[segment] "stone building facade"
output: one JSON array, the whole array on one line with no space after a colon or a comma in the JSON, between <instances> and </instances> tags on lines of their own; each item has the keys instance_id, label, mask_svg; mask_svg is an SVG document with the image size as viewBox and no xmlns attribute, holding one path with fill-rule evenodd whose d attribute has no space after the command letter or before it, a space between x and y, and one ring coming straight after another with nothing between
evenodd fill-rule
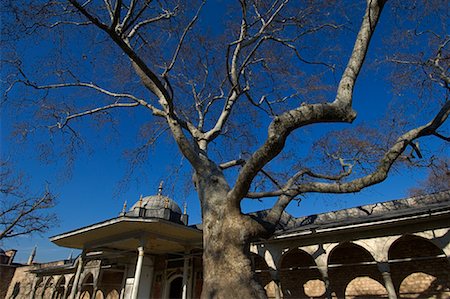
<instances>
[{"instance_id":1,"label":"stone building facade","mask_svg":"<svg viewBox=\"0 0 450 299\"><path fill-rule=\"evenodd\" d=\"M440 193L380 203L299 218L285 214L275 235L270 240L255 240L250 247L252 262L256 278L265 288L269 298L450 298L450 190ZM11 280L6 298L108 298L159 298L199 298L202 286L202 236L201 225L188 226L188 217L173 200L160 194L142 198L128 211L124 210L118 217L55 236L50 240L60 246L82 249L82 254L75 259L42 264L33 264L16 268L14 276ZM259 211L254 216L263 216L266 211Z\"/></svg>"}]
</instances>

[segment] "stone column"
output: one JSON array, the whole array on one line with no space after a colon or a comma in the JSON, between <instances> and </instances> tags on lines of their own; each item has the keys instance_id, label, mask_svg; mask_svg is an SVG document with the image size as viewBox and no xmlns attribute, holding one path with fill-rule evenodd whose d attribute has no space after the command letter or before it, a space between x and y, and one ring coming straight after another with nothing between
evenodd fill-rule
<instances>
[{"instance_id":1,"label":"stone column","mask_svg":"<svg viewBox=\"0 0 450 299\"><path fill-rule=\"evenodd\" d=\"M79 256L78 260L78 264L77 269L70 294L69 293L68 299L74 299L77 293L78 289L79 282L81 274L83 270L84 259L84 255L83 253Z\"/></svg>"},{"instance_id":2,"label":"stone column","mask_svg":"<svg viewBox=\"0 0 450 299\"><path fill-rule=\"evenodd\" d=\"M188 277L189 259L189 250L185 250L183 268L182 287L182 299L187 299L188 283Z\"/></svg>"},{"instance_id":3,"label":"stone column","mask_svg":"<svg viewBox=\"0 0 450 299\"><path fill-rule=\"evenodd\" d=\"M138 294L139 286L141 275L143 263L144 255L144 248L145 247L141 246L139 247L138 248L138 254L136 266L134 279L133 284L132 294L131 299L136 299L138 298Z\"/></svg>"},{"instance_id":4,"label":"stone column","mask_svg":"<svg viewBox=\"0 0 450 299\"><path fill-rule=\"evenodd\" d=\"M322 277L325 285L325 294L327 299L331 299L332 297L332 293L329 279L328 272L328 267L326 266L318 266L318 269L321 274Z\"/></svg>"},{"instance_id":5,"label":"stone column","mask_svg":"<svg viewBox=\"0 0 450 299\"><path fill-rule=\"evenodd\" d=\"M64 299L68 298L68 293L70 292L69 287L70 279L66 279L66 284L65 282L64 290L63 294L62 299Z\"/></svg>"},{"instance_id":6,"label":"stone column","mask_svg":"<svg viewBox=\"0 0 450 299\"><path fill-rule=\"evenodd\" d=\"M382 275L384 283L384 285L388 293L388 298L391 299L397 299L397 294L396 294L394 285L391 277L389 264L386 262L379 262L381 263L377 263L378 268Z\"/></svg>"}]
</instances>

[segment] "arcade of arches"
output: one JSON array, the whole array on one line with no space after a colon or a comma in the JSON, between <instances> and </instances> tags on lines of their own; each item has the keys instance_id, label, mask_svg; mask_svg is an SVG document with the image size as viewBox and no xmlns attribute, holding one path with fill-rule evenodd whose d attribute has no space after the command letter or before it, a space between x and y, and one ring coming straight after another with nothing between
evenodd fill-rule
<instances>
[{"instance_id":1,"label":"arcade of arches","mask_svg":"<svg viewBox=\"0 0 450 299\"><path fill-rule=\"evenodd\" d=\"M269 298L450 298L450 262L444 251L431 240L413 235L405 235L397 238L386 248L388 259L377 261L373 256L380 256L380 253L372 252L373 248L360 245L348 241L334 244L322 244L327 250L316 246L302 246L285 249L280 255L274 267L269 267L264 257L256 254L252 255L258 280L265 288ZM384 239L370 239L374 242L383 242ZM273 259L268 259L273 263ZM356 242L362 244L365 242Z\"/></svg>"},{"instance_id":2,"label":"arcade of arches","mask_svg":"<svg viewBox=\"0 0 450 299\"><path fill-rule=\"evenodd\" d=\"M436 194L381 203L305 217L295 218L285 215L282 228L270 240L256 240L249 246L255 278L265 287L268 298L450 298L450 190ZM177 237L186 244L186 238L192 233L192 240L201 239L201 229L178 222L174 225L141 216L150 213L140 211L135 218L123 216L80 230L59 236L51 241L71 245L67 247L83 246L84 250L77 259L19 267L10 283L7 298L94 299L200 298L202 284L202 255L201 243L191 242L189 247L177 247ZM127 229L140 224L139 234L121 232L126 223ZM90 231L97 234L101 231L104 235L100 241L91 238ZM174 219L173 211L162 211L157 215L166 215L168 219ZM152 230L159 224L166 234ZM141 234L147 230L149 235Z\"/></svg>"}]
</instances>

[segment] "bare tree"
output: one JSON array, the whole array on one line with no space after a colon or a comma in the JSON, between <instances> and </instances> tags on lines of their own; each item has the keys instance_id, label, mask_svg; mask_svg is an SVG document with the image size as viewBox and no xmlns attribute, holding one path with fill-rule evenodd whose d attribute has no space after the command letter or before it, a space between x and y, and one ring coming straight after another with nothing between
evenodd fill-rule
<instances>
[{"instance_id":1,"label":"bare tree","mask_svg":"<svg viewBox=\"0 0 450 299\"><path fill-rule=\"evenodd\" d=\"M1 160L0 165L0 240L25 235L36 233L45 233L50 227L56 223L56 216L48 210L54 206L54 196L46 189L43 193L36 196L29 195L22 180L23 176L14 174L9 163Z\"/></svg>"},{"instance_id":2,"label":"bare tree","mask_svg":"<svg viewBox=\"0 0 450 299\"><path fill-rule=\"evenodd\" d=\"M421 195L438 192L450 189L450 159L441 159L431 165L430 165L427 178L423 180L419 186L411 189L409 191L411 195Z\"/></svg>"},{"instance_id":3,"label":"bare tree","mask_svg":"<svg viewBox=\"0 0 450 299\"><path fill-rule=\"evenodd\" d=\"M13 87L21 84L35 90L40 97L29 106L48 123L43 127L52 132L61 132L73 140L80 139L76 121L86 117L104 116L114 118L118 109L142 108L148 110L154 123L164 124L163 128L147 136L144 145L135 152L138 157L165 132L169 132L182 155L188 160L194 171L194 183L202 207L204 280L202 298L265 298L264 290L253 278L249 259L246 254L250 241L273 233L283 211L291 201L310 193L354 193L385 180L395 163L411 161L412 154L421 155L416 143L418 139L428 136L449 142L442 129L450 113L449 90L449 37L443 21L428 22L432 29L414 35L426 49L410 48L410 52L419 51L421 55L412 58L380 53L397 67L418 67L426 72L414 73L431 86L438 86L429 94L421 94L427 101L428 111L399 125L394 123L388 131L361 130L348 134L331 134L333 138L313 144L321 150L320 162L311 163L301 148L306 141L301 137L307 128L322 124L351 124L358 117L354 107L354 91L385 4L387 0L367 0L364 4L347 1L240 1L224 4L213 26L209 24L203 11L212 9L207 2L116 0L43 1L22 6L10 0L7 21L12 20L15 26L5 29L5 35L20 40L38 34L41 40L62 36L65 41L45 44L45 52L65 54L59 59L50 59L38 72L26 65L26 53L17 48L4 59L12 72L6 78L7 87L4 102L11 102ZM425 16L427 9L448 17L448 7L437 1L416 1L405 9L401 1L392 1L396 16L404 16L406 32L411 24L417 29L418 25L405 17L411 12ZM276 196L275 203L262 220L241 213L241 203L244 198L262 199ZM92 43L82 50L76 40L82 38ZM353 34L347 29L357 17L360 21ZM289 145L296 138L300 138L300 146ZM394 114L388 114L389 120L400 121ZM42 71L55 70L51 75L42 76ZM106 68L99 75L95 77L96 68ZM82 68L92 67L92 77ZM34 121L31 126L35 131L41 128ZM286 167L280 171L280 158ZM71 65L74 56L79 65ZM48 37L41 32L53 32ZM64 94L64 101L57 100Z\"/></svg>"}]
</instances>

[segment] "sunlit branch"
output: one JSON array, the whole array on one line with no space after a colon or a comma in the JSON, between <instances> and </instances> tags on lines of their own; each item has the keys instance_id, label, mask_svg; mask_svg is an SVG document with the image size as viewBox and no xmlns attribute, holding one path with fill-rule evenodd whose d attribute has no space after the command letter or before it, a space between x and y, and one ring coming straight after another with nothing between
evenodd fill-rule
<instances>
[{"instance_id":1,"label":"sunlit branch","mask_svg":"<svg viewBox=\"0 0 450 299\"><path fill-rule=\"evenodd\" d=\"M81 5L78 1L74 0L69 0L70 3L76 8L77 8L80 13L81 13L90 21L95 25L105 31L109 30L108 26L100 21L99 19L88 13L88 12L85 7L85 5ZM105 0L106 2L109 0Z\"/></svg>"},{"instance_id":2,"label":"sunlit branch","mask_svg":"<svg viewBox=\"0 0 450 299\"><path fill-rule=\"evenodd\" d=\"M136 24L130 31L127 36L128 39L132 39L141 27L151 24L164 19L168 19L175 15L175 13L176 12L172 11L165 10L164 13L157 16L153 18L147 19Z\"/></svg>"},{"instance_id":3,"label":"sunlit branch","mask_svg":"<svg viewBox=\"0 0 450 299\"><path fill-rule=\"evenodd\" d=\"M85 112L75 113L77 114L72 114L66 117L63 122L59 122L54 126L50 126L49 128L55 127L55 126L60 129L66 126L69 121L73 119L78 118L89 115L108 110L115 108L125 108L136 107L140 105L137 101L132 103L115 103L100 107L84 111Z\"/></svg>"},{"instance_id":4,"label":"sunlit branch","mask_svg":"<svg viewBox=\"0 0 450 299\"><path fill-rule=\"evenodd\" d=\"M81 22L63 21L58 21L48 26L51 28L53 28L60 25L67 25L84 26L90 25L93 23L89 21L85 22Z\"/></svg>"},{"instance_id":5,"label":"sunlit branch","mask_svg":"<svg viewBox=\"0 0 450 299\"><path fill-rule=\"evenodd\" d=\"M136 3L137 3L137 0L131 0L129 5L128 10L120 25L121 28L123 29L126 25L132 16L134 12Z\"/></svg>"},{"instance_id":6,"label":"sunlit branch","mask_svg":"<svg viewBox=\"0 0 450 299\"><path fill-rule=\"evenodd\" d=\"M109 14L111 21L113 20L114 16L113 10L111 5L110 0L103 0L105 4L105 6Z\"/></svg>"},{"instance_id":7,"label":"sunlit branch","mask_svg":"<svg viewBox=\"0 0 450 299\"><path fill-rule=\"evenodd\" d=\"M219 167L223 170L237 166L240 166L244 164L245 162L245 160L241 159L235 159L237 160L233 160L226 162L220 164Z\"/></svg>"},{"instance_id":8,"label":"sunlit branch","mask_svg":"<svg viewBox=\"0 0 450 299\"><path fill-rule=\"evenodd\" d=\"M117 25L119 24L120 16L121 16L122 0L116 0L113 15L113 17L110 28L113 30L116 30Z\"/></svg>"},{"instance_id":9,"label":"sunlit branch","mask_svg":"<svg viewBox=\"0 0 450 299\"><path fill-rule=\"evenodd\" d=\"M132 19L130 19L126 22L123 22L122 28L123 32L125 32L136 22L149 6L151 2L146 0L144 4L137 13L136 13L133 18L132 15L129 17L132 17Z\"/></svg>"}]
</instances>

